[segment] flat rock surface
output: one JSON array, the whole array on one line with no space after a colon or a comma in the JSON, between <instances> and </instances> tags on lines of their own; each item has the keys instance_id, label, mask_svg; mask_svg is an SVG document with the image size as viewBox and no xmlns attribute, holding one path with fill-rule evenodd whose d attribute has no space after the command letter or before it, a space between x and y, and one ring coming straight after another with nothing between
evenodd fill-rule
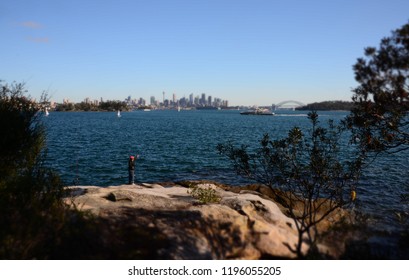
<instances>
[{"instance_id":1,"label":"flat rock surface","mask_svg":"<svg viewBox=\"0 0 409 280\"><path fill-rule=\"evenodd\" d=\"M198 184L199 188L214 189L221 198L219 203L202 204L188 193L188 188L177 185L166 187L156 184L141 184L104 187L87 186L69 187L72 196L66 198L67 203L83 211L90 211L98 216L117 221L125 221L133 226L141 228L154 228L166 236L169 245L164 248L160 248L159 257L166 259L249 259L272 258L292 258L296 256L289 250L288 245L293 247L297 242L297 232L293 221L282 213L279 207L271 200L251 192L235 193L221 189L212 184Z\"/></svg>"}]
</instances>

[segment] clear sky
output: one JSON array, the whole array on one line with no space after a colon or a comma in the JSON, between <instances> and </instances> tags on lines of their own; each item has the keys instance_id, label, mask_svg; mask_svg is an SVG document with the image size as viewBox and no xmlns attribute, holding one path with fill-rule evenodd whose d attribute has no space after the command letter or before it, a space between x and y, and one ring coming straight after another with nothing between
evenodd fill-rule
<instances>
[{"instance_id":1,"label":"clear sky","mask_svg":"<svg viewBox=\"0 0 409 280\"><path fill-rule=\"evenodd\" d=\"M48 90L53 100L60 102L66 97L78 103L86 97L121 100L130 95L134 98L142 97L148 101L152 95L161 100L163 90L169 100L174 92L179 99L184 96L205 94L229 100L230 105L268 105L287 100L296 100L306 103L327 100L350 100L352 88L356 86L352 66L358 57L363 56L364 47L377 46L381 39L409 21L409 0L403 0L280 0L79 0L25 0L1 0L0 6L0 80L7 82L26 82L30 95L38 97L43 90Z\"/></svg>"}]
</instances>

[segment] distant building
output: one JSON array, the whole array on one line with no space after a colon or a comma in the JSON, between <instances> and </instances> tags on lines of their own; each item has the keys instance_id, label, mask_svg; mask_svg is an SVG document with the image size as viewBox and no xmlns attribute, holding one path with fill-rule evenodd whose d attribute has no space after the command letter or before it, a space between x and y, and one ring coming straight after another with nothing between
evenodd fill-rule
<instances>
[{"instance_id":1,"label":"distant building","mask_svg":"<svg viewBox=\"0 0 409 280\"><path fill-rule=\"evenodd\" d=\"M189 94L189 96L178 99L176 93L173 93L171 99L164 99L165 95L165 91L162 92L163 98L163 102L156 100L155 96L150 96L150 106L157 108L163 108L170 109L178 107L186 108L191 107L207 107L202 109L209 109L208 107L228 107L228 100L223 100L217 97L208 96L204 93L195 96L194 93ZM123 99L130 108L134 108L148 105L146 101L142 98L136 99L132 99L130 95ZM84 103L94 106L100 106L104 102L102 98L94 100L88 97L83 100ZM74 104L71 100L67 98L63 98L63 104L65 105ZM52 107L52 104L47 105Z\"/></svg>"},{"instance_id":2,"label":"distant building","mask_svg":"<svg viewBox=\"0 0 409 280\"><path fill-rule=\"evenodd\" d=\"M193 105L194 103L194 96L192 92L189 96L189 105Z\"/></svg>"},{"instance_id":3,"label":"distant building","mask_svg":"<svg viewBox=\"0 0 409 280\"><path fill-rule=\"evenodd\" d=\"M200 105L205 106L206 106L206 94L204 93L203 92L200 100Z\"/></svg>"},{"instance_id":4,"label":"distant building","mask_svg":"<svg viewBox=\"0 0 409 280\"><path fill-rule=\"evenodd\" d=\"M187 98L184 97L179 100L179 105L182 107L186 107L188 106L188 102Z\"/></svg>"},{"instance_id":5,"label":"distant building","mask_svg":"<svg viewBox=\"0 0 409 280\"><path fill-rule=\"evenodd\" d=\"M207 104L208 106L212 106L213 105L212 100L212 96L208 96Z\"/></svg>"}]
</instances>

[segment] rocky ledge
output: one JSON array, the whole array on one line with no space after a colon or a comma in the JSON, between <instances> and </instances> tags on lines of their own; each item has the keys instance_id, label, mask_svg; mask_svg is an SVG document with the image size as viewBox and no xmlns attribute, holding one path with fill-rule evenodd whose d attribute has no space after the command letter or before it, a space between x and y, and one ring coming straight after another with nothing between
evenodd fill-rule
<instances>
[{"instance_id":1,"label":"rocky ledge","mask_svg":"<svg viewBox=\"0 0 409 280\"><path fill-rule=\"evenodd\" d=\"M295 258L294 254L289 250L288 246L294 247L297 242L297 232L293 220L286 216L275 202L258 192L246 190L232 192L221 188L211 183L198 183L197 187L207 189L213 189L221 200L217 203L201 203L188 192L188 188L177 184L171 186L155 184L126 185L106 187L85 186L77 187L70 187L71 196L66 198L66 202L77 209L91 212L109 223L108 227L114 228L121 224L126 224L127 228L146 230L152 235L159 236L163 242L159 244L145 244L151 250L156 250L152 253L155 258L168 259L250 259L273 258ZM125 248L134 245L124 244ZM152 238L148 238L147 242L152 242ZM320 247L325 250L329 248Z\"/></svg>"}]
</instances>

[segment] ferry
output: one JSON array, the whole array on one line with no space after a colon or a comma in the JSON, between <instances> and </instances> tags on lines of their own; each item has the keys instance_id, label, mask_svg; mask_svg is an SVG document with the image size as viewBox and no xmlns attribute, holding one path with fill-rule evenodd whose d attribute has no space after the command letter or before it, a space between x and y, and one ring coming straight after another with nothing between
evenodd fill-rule
<instances>
[{"instance_id":1,"label":"ferry","mask_svg":"<svg viewBox=\"0 0 409 280\"><path fill-rule=\"evenodd\" d=\"M276 114L270 110L266 109L257 108L257 109L241 112L239 113L242 115L267 115L272 116Z\"/></svg>"}]
</instances>

